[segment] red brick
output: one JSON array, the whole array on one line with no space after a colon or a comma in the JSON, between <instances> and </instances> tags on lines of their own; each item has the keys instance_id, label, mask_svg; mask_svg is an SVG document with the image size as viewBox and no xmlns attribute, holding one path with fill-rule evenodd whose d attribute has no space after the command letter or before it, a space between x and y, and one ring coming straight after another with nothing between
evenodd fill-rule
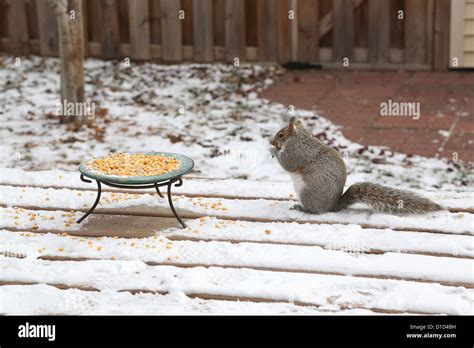
<instances>
[{"instance_id":1,"label":"red brick","mask_svg":"<svg viewBox=\"0 0 474 348\"><path fill-rule=\"evenodd\" d=\"M362 71L321 71L288 72L280 80L262 95L268 99L310 109L314 108L323 116L342 126L342 132L349 139L365 145L380 145L389 146L394 150L429 156L435 156L443 140L438 130L449 130L454 120L458 118L456 128L441 155L451 158L453 151L457 151L463 159L474 160L474 138L474 115L459 118L459 113L474 113L474 87L473 80L474 74L466 72L384 72ZM396 101L420 102L421 119L414 120L410 117L380 117L380 103L389 99ZM299 82L294 83L294 76L298 76Z\"/></svg>"}]
</instances>

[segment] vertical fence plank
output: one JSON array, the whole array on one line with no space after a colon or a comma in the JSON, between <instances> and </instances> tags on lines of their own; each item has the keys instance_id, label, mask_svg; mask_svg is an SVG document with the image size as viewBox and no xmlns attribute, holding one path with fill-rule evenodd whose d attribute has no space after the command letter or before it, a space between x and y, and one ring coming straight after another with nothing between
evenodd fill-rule
<instances>
[{"instance_id":1,"label":"vertical fence plank","mask_svg":"<svg viewBox=\"0 0 474 348\"><path fill-rule=\"evenodd\" d=\"M278 56L277 58L279 63L284 63L292 60L292 21L296 21L297 12L297 8L291 8L291 0L277 0L277 29L278 27L277 36ZM291 10L293 11L295 18L289 20L289 12Z\"/></svg>"},{"instance_id":2,"label":"vertical fence plank","mask_svg":"<svg viewBox=\"0 0 474 348\"><path fill-rule=\"evenodd\" d=\"M450 0L435 0L434 9L435 13L434 14L433 57L433 70L439 71L448 70L449 66L449 45L450 23Z\"/></svg>"},{"instance_id":3,"label":"vertical fence plank","mask_svg":"<svg viewBox=\"0 0 474 348\"><path fill-rule=\"evenodd\" d=\"M354 28L353 26L354 34L354 40L353 44L355 48L364 48L369 46L368 40L369 36L369 7L367 1L361 1L361 5L357 5L358 1L353 1L354 10L353 14L354 18ZM365 61L358 60L357 62L368 62L367 58ZM358 59L362 57L357 57Z\"/></svg>"},{"instance_id":4,"label":"vertical fence plank","mask_svg":"<svg viewBox=\"0 0 474 348\"><path fill-rule=\"evenodd\" d=\"M278 55L277 38L277 21L276 0L258 0L257 7L258 40L259 59L262 61L274 61Z\"/></svg>"},{"instance_id":5,"label":"vertical fence plank","mask_svg":"<svg viewBox=\"0 0 474 348\"><path fill-rule=\"evenodd\" d=\"M89 42L98 43L100 48L102 42L103 34L103 23L102 23L104 16L104 4L102 0L91 0L87 1L87 22L88 28L87 33ZM98 57L102 57L101 50L97 51L97 50L93 53Z\"/></svg>"},{"instance_id":6,"label":"vertical fence plank","mask_svg":"<svg viewBox=\"0 0 474 348\"><path fill-rule=\"evenodd\" d=\"M225 48L226 46L225 59L228 61L233 61L236 57L240 60L246 60L245 43L245 5L244 0L226 0L225 17Z\"/></svg>"},{"instance_id":7,"label":"vertical fence plank","mask_svg":"<svg viewBox=\"0 0 474 348\"><path fill-rule=\"evenodd\" d=\"M130 49L130 55L132 59L145 60L151 58L150 35L149 5L148 0L135 0L129 2Z\"/></svg>"},{"instance_id":8,"label":"vertical fence plank","mask_svg":"<svg viewBox=\"0 0 474 348\"><path fill-rule=\"evenodd\" d=\"M119 20L120 42L122 43L130 43L129 17L128 0L118 0L119 16Z\"/></svg>"},{"instance_id":9,"label":"vertical fence plank","mask_svg":"<svg viewBox=\"0 0 474 348\"><path fill-rule=\"evenodd\" d=\"M385 63L390 61L390 2L386 1L369 0L369 36L368 47L369 63Z\"/></svg>"},{"instance_id":10,"label":"vertical fence plank","mask_svg":"<svg viewBox=\"0 0 474 348\"><path fill-rule=\"evenodd\" d=\"M31 1L27 1L25 2L26 10L27 23L28 35L29 39L39 39L39 33L38 22L37 9L36 2ZM37 52L31 52L29 53L35 54L39 54L39 51ZM32 47L30 45L30 51ZM38 44L38 48L39 50L39 45Z\"/></svg>"},{"instance_id":11,"label":"vertical fence plank","mask_svg":"<svg viewBox=\"0 0 474 348\"><path fill-rule=\"evenodd\" d=\"M194 20L193 15L194 11L193 6L194 0L181 0L181 5L179 9L185 11L185 15L184 19L181 19L182 43L183 47L188 46L193 46L194 42ZM186 54L187 53L183 53L185 59L187 59Z\"/></svg>"},{"instance_id":12,"label":"vertical fence plank","mask_svg":"<svg viewBox=\"0 0 474 348\"><path fill-rule=\"evenodd\" d=\"M213 0L213 26L214 44L215 46L224 47L225 45L225 41L226 9L226 0Z\"/></svg>"},{"instance_id":13,"label":"vertical fence plank","mask_svg":"<svg viewBox=\"0 0 474 348\"><path fill-rule=\"evenodd\" d=\"M304 62L313 62L319 59L319 0L299 0L297 4L298 8L298 60Z\"/></svg>"},{"instance_id":14,"label":"vertical fence plank","mask_svg":"<svg viewBox=\"0 0 474 348\"><path fill-rule=\"evenodd\" d=\"M26 11L25 0L8 0L7 4L8 8L7 18L8 20L8 33L10 41L10 52L15 55L24 55L28 54L28 33Z\"/></svg>"},{"instance_id":15,"label":"vertical fence plank","mask_svg":"<svg viewBox=\"0 0 474 348\"><path fill-rule=\"evenodd\" d=\"M434 16L434 0L427 0L426 13L426 24L425 28L426 32L426 61L432 68L433 64L433 34L434 28L433 24Z\"/></svg>"},{"instance_id":16,"label":"vertical fence plank","mask_svg":"<svg viewBox=\"0 0 474 348\"><path fill-rule=\"evenodd\" d=\"M404 19L399 19L398 15L399 11L405 12L404 0L391 0L391 28L390 37L391 47L394 48L403 49L404 45Z\"/></svg>"},{"instance_id":17,"label":"vertical fence plank","mask_svg":"<svg viewBox=\"0 0 474 348\"><path fill-rule=\"evenodd\" d=\"M161 0L162 28L162 33L163 59L169 61L181 61L183 57L182 34L181 22L179 18L180 1L172 0Z\"/></svg>"},{"instance_id":18,"label":"vertical fence plank","mask_svg":"<svg viewBox=\"0 0 474 348\"><path fill-rule=\"evenodd\" d=\"M0 37L7 37L8 35L8 5L7 0L0 0Z\"/></svg>"},{"instance_id":19,"label":"vertical fence plank","mask_svg":"<svg viewBox=\"0 0 474 348\"><path fill-rule=\"evenodd\" d=\"M426 0L408 0L404 3L406 8L405 15L405 63L421 64L426 63Z\"/></svg>"},{"instance_id":20,"label":"vertical fence plank","mask_svg":"<svg viewBox=\"0 0 474 348\"><path fill-rule=\"evenodd\" d=\"M58 34L58 28L57 21L52 9L49 5L47 0L36 0L37 8L38 22L39 32L40 48L40 52L42 56L57 56L59 51Z\"/></svg>"},{"instance_id":21,"label":"vertical fence plank","mask_svg":"<svg viewBox=\"0 0 474 348\"><path fill-rule=\"evenodd\" d=\"M245 0L245 27L246 25L245 32L245 47L258 47L258 38L257 15L257 7L258 1L252 0Z\"/></svg>"},{"instance_id":22,"label":"vertical fence plank","mask_svg":"<svg viewBox=\"0 0 474 348\"><path fill-rule=\"evenodd\" d=\"M161 42L161 17L160 4L159 0L150 0L150 10L151 16L150 20L151 32L151 43L154 44L160 44Z\"/></svg>"},{"instance_id":23,"label":"vertical fence plank","mask_svg":"<svg viewBox=\"0 0 474 348\"><path fill-rule=\"evenodd\" d=\"M118 8L118 4L116 0L102 0L102 24L101 47L102 58L109 59L118 58L120 54L119 51L120 40L119 25Z\"/></svg>"},{"instance_id":24,"label":"vertical fence plank","mask_svg":"<svg viewBox=\"0 0 474 348\"><path fill-rule=\"evenodd\" d=\"M99 43L101 42L101 39L103 27L102 19L103 15L103 6L102 1L98 0L89 0L88 3L88 17L89 15L88 21L89 29L88 34L90 38L90 42Z\"/></svg>"},{"instance_id":25,"label":"vertical fence plank","mask_svg":"<svg viewBox=\"0 0 474 348\"><path fill-rule=\"evenodd\" d=\"M333 0L333 24L334 28L333 41L333 61L338 62L346 57L352 60L354 54L353 46L354 48L354 9L352 0Z\"/></svg>"},{"instance_id":26,"label":"vertical fence plank","mask_svg":"<svg viewBox=\"0 0 474 348\"><path fill-rule=\"evenodd\" d=\"M213 60L213 23L212 14L213 16L212 0L201 0L197 1L193 1L193 16L194 50L194 59L197 61L209 62Z\"/></svg>"},{"instance_id":27,"label":"vertical fence plank","mask_svg":"<svg viewBox=\"0 0 474 348\"><path fill-rule=\"evenodd\" d=\"M87 2L88 1L84 0L82 2L82 11L83 15L82 16L83 24L83 28L84 48L83 46L84 53L84 57L90 56L89 55L89 45L88 30L88 21Z\"/></svg>"}]
</instances>

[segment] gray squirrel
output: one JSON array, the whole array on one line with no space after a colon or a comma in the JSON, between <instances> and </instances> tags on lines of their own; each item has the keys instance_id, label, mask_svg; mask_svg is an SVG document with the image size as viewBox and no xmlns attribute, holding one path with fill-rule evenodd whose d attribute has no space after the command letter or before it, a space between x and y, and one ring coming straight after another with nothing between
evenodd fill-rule
<instances>
[{"instance_id":1,"label":"gray squirrel","mask_svg":"<svg viewBox=\"0 0 474 348\"><path fill-rule=\"evenodd\" d=\"M418 214L443 210L443 207L429 200L414 193L367 182L359 183L352 185L343 193L344 186L347 174L344 162L336 150L323 144L304 127L301 121L293 118L288 125L279 131L271 142L273 146L270 150L271 154L276 157L282 168L291 174L296 193L300 203L295 205L295 209L317 214L333 211L338 211L358 202L368 204L377 212L399 215Z\"/></svg>"}]
</instances>

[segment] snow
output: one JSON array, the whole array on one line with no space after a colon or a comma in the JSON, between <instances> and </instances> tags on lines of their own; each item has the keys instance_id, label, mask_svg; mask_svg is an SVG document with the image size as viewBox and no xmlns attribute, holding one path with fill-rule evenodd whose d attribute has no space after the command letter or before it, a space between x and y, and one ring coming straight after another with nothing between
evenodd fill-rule
<instances>
[{"instance_id":1,"label":"snow","mask_svg":"<svg viewBox=\"0 0 474 348\"><path fill-rule=\"evenodd\" d=\"M395 153L381 147L363 147L344 138L337 126L312 111L297 109L292 113L283 105L263 99L257 94L274 81L281 72L277 67L269 65L242 65L238 67L222 64L185 64L181 65L133 64L128 67L113 61L85 60L86 100L96 103L96 127L70 130L67 125L59 124L55 113L58 106L59 70L57 59L33 57L22 60L21 66L15 66L12 56L0 60L0 89L4 97L1 136L3 141L0 153L0 167L46 170L56 169L75 170L82 159L103 155L114 150L127 151L144 150L182 153L193 158L196 164L194 173L208 177L261 179L275 181L288 181L288 177L268 153L270 137L292 116L299 116L318 137L338 149L343 154L348 167L349 179L354 181L368 181L395 186L404 185L419 189L439 188L452 190L465 189L473 186L474 180L471 164Z\"/></svg>"},{"instance_id":2,"label":"snow","mask_svg":"<svg viewBox=\"0 0 474 348\"><path fill-rule=\"evenodd\" d=\"M344 225L340 224L317 224L257 222L225 220L213 217L204 217L196 220L187 220L188 228L184 229L178 228L161 230L152 224L141 224L149 231L148 235L153 234L170 239L188 239L259 242L301 245L316 245L333 250L341 250L354 253L363 253L371 251L386 251L416 253L426 253L470 257L474 257L473 240L471 236L403 231L395 231L391 229L379 229L363 228L359 225L353 224ZM9 210L0 208L1 219L0 228L12 229L31 229L36 225L40 231L53 231L57 233L66 231L71 235L83 235L84 231L81 225L69 222L71 218L77 219L81 214L62 211L28 210ZM117 217L113 215L105 215L100 218L106 226L111 224ZM119 235L124 235L112 228L109 233ZM32 219L33 212L37 218ZM136 237L132 234L128 237Z\"/></svg>"},{"instance_id":3,"label":"snow","mask_svg":"<svg viewBox=\"0 0 474 348\"><path fill-rule=\"evenodd\" d=\"M9 284L0 286L0 314L361 314L390 313L473 314L474 298L473 260L474 256L474 176L471 163L396 153L382 147L364 147L345 139L338 127L311 110L296 109L291 113L286 106L260 98L260 92L274 82L282 71L276 66L264 65L184 64L180 65L134 64L128 67L114 61L85 60L86 99L97 107L94 126L77 128L58 122L59 71L57 58L27 57L16 67L12 57L1 57L0 83L2 118L0 156L0 280ZM342 212L313 215L290 209L296 198L290 179L268 152L270 139L292 115L299 117L318 138L340 151L348 167L347 185L367 181L413 190L452 210L407 217L374 214L360 205ZM106 188L95 214L81 225L74 223L95 200L95 185L80 182L77 168L82 160L116 151L171 151L193 157L196 165L172 199L189 228L162 228L144 217L172 216L166 199L146 190L132 194ZM112 236L126 214L144 218L143 226L150 231L145 238L83 237L90 220L104 224Z\"/></svg>"},{"instance_id":4,"label":"snow","mask_svg":"<svg viewBox=\"0 0 474 348\"><path fill-rule=\"evenodd\" d=\"M262 315L273 315L277 314L292 315L333 315L334 311L318 310L316 306L297 306L290 303L257 303L241 301L209 300L188 297L183 292L177 291L164 295L143 293L132 294L125 292L93 292L74 289L61 290L52 286L41 284L36 285L20 286L10 285L1 287L0 292L3 308L0 313L7 314L59 315L63 314L76 315L136 315L144 314L165 315L227 315L231 313L235 315L247 315L251 313ZM337 314L364 315L375 314L369 310L359 309L348 309L337 312ZM33 293L37 296L38 302L23 301Z\"/></svg>"},{"instance_id":5,"label":"snow","mask_svg":"<svg viewBox=\"0 0 474 348\"><path fill-rule=\"evenodd\" d=\"M317 246L303 246L251 243L233 243L217 241L169 241L156 238L146 238L136 242L110 238L86 242L77 239L63 238L54 235L27 237L30 243L36 244L38 249L46 249L39 254L45 256L68 256L78 258L102 259L141 260L150 264L169 262L185 265L215 265L231 267L247 267L261 269L278 269L282 270L363 276L384 276L417 280L431 280L447 284L464 284L472 282L472 261L467 259L393 253L389 252L379 255L359 253L352 254L341 250L327 250ZM26 240L16 233L2 232L1 236L6 245L25 244ZM34 257L36 253L26 254Z\"/></svg>"},{"instance_id":6,"label":"snow","mask_svg":"<svg viewBox=\"0 0 474 348\"><path fill-rule=\"evenodd\" d=\"M242 268L236 269L226 269L218 267L202 267L182 268L171 266L158 266L150 267L139 261L122 261L92 260L76 262L56 261L43 261L39 262L27 259L16 260L9 258L2 261L3 279L26 283L40 281L50 284L65 285L81 288L97 289L106 292L140 289L144 291L165 292L183 292L189 295L206 293L215 296L236 296L242 298L272 299L277 301L318 305L320 310L336 310L361 307L375 309L458 314L466 314L472 311L473 297L473 290L460 287L456 288L434 284L383 279L353 278L341 276L266 271Z\"/></svg>"},{"instance_id":7,"label":"snow","mask_svg":"<svg viewBox=\"0 0 474 348\"><path fill-rule=\"evenodd\" d=\"M179 209L182 215L191 217L212 215L217 217L250 220L292 221L361 224L371 227L383 227L439 231L456 234L474 234L474 214L468 213L452 213L445 211L403 217L369 212L361 209L348 209L343 212L314 215L289 208L294 205L294 201L287 201L264 199L257 200L175 196L173 199L175 207ZM24 188L9 186L0 186L0 204L12 207L38 207L62 210L87 210L95 199L95 192L65 189ZM170 214L167 198L161 198L154 194L136 194L112 192L104 192L95 212L126 213L134 215L162 216L164 214Z\"/></svg>"}]
</instances>

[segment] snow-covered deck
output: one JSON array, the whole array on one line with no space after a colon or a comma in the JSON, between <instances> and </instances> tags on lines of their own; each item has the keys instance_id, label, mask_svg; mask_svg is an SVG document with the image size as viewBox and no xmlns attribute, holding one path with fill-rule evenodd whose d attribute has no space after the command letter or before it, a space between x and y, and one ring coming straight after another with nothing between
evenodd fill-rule
<instances>
[{"instance_id":1,"label":"snow-covered deck","mask_svg":"<svg viewBox=\"0 0 474 348\"><path fill-rule=\"evenodd\" d=\"M474 203L472 192L446 191L425 191L424 195L448 207L449 211L413 217L398 217L369 213L365 210L355 209L321 215L312 215L289 209L295 200L290 182L230 180L185 177L183 186L175 189L174 203L189 227L182 230L170 211L166 200L147 190L132 193L107 187L95 212L80 225L74 222L95 200L95 185L81 182L77 172L52 171L28 172L17 169L3 169L0 181L1 247L0 296L1 314L102 314L106 313L161 314L183 313L256 314L268 313L315 314L423 313L438 314L472 314L474 301L473 261L474 257Z\"/></svg>"}]
</instances>

